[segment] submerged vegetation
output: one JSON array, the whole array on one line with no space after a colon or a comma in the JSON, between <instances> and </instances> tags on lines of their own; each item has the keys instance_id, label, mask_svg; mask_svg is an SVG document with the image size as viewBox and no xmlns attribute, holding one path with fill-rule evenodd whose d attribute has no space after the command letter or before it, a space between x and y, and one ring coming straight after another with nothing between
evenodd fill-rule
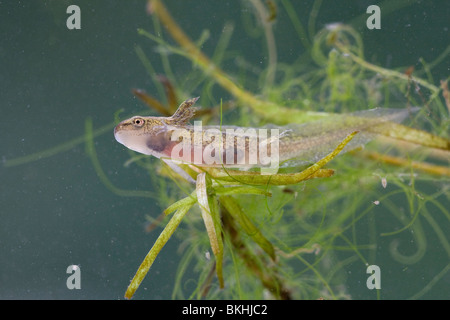
<instances>
[{"instance_id":1,"label":"submerged vegetation","mask_svg":"<svg viewBox=\"0 0 450 320\"><path fill-rule=\"evenodd\" d=\"M153 20L154 31L138 30L139 34L157 45L165 76L157 76L152 65L156 62L140 47L136 46L136 53L159 89L162 102L140 90L135 90L134 94L162 115L171 115L180 101L199 93L204 109L196 115L209 122L248 126L270 123L278 124L301 123L332 115L379 107L398 108L422 107L419 112L410 116L408 126L397 125L392 130L380 132L380 139L361 150L335 158L338 152L311 167L288 169L271 178L227 170L208 170L190 171L196 182L195 189L156 159L131 153L126 166L138 166L150 176L155 190L131 191L119 189L109 181L97 157L93 141L99 135L112 130L114 123L95 129L87 118L85 136L35 155L7 161L5 165L16 165L61 152L83 142L100 179L112 192L125 197L145 197L157 199L167 208L160 216L149 217L149 229L162 228L161 234L136 274L125 296L131 298L145 276L153 276L150 267L160 250L173 234L183 239L180 250L182 254L172 298L289 299L330 299L351 298L350 285L366 291L367 265L380 265L383 283L412 282L414 293L396 298L422 298L450 272L449 155L450 102L446 79L436 86L426 72L417 77L413 69L389 70L368 62L364 55L363 39L352 27L342 24L329 25L315 33L314 13L306 28L295 14L290 1L248 1L248 15L254 14L256 26L249 27L263 31L268 65L260 71L245 60L233 55L239 70L232 76L220 67L228 56L228 45L234 31L233 24L226 23L211 59L199 49L208 38L206 30L197 41L190 40L160 0L148 0L148 9ZM273 27L279 10L285 10L306 51L293 64L278 61ZM424 276L425 281L413 283L407 268L426 268L426 255L431 246L437 251L436 272ZM192 63L192 71L183 78L175 76L171 64L172 55L181 56ZM450 51L450 47L431 63L422 62L425 70L438 66ZM229 99L220 104L216 92L218 85ZM316 1L313 9L316 15L322 1ZM382 288L372 296L383 298ZM396 223L384 223L391 217L395 217Z\"/></svg>"}]
</instances>

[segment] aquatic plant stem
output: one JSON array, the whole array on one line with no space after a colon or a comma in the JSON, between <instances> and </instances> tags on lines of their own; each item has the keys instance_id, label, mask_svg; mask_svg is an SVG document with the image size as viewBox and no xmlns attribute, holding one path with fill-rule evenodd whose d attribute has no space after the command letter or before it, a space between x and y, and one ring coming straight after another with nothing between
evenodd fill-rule
<instances>
[{"instance_id":1,"label":"aquatic plant stem","mask_svg":"<svg viewBox=\"0 0 450 320\"><path fill-rule=\"evenodd\" d=\"M167 242L170 238L178 226L181 221L192 205L186 205L186 206L179 208L175 213L159 236L141 264L127 289L125 295L125 299L131 299L137 289L145 277L157 256L163 247Z\"/></svg>"},{"instance_id":2,"label":"aquatic plant stem","mask_svg":"<svg viewBox=\"0 0 450 320\"><path fill-rule=\"evenodd\" d=\"M47 158L72 149L76 146L85 142L86 138L85 134L78 137L65 142L50 148L30 154L12 159L6 160L3 163L5 167L10 167L17 166L40 160ZM111 132L115 125L115 123L111 123L92 131L92 137L96 137L102 135L107 132Z\"/></svg>"},{"instance_id":3,"label":"aquatic plant stem","mask_svg":"<svg viewBox=\"0 0 450 320\"><path fill-rule=\"evenodd\" d=\"M413 161L399 157L391 156L368 151L365 151L360 154L363 156L374 160L378 162L382 162L398 166L407 167L409 166L414 169L420 170L427 173L436 175L441 176L450 176L450 169L446 167L436 165L424 162Z\"/></svg>"},{"instance_id":4,"label":"aquatic plant stem","mask_svg":"<svg viewBox=\"0 0 450 320\"><path fill-rule=\"evenodd\" d=\"M258 17L261 25L262 25L266 39L267 50L268 54L268 61L267 72L265 80L265 89L269 89L274 83L275 78L275 74L277 67L277 54L275 38L273 32L272 28L273 24L271 20L267 19L269 15L260 0L249 0L255 8Z\"/></svg>"},{"instance_id":5,"label":"aquatic plant stem","mask_svg":"<svg viewBox=\"0 0 450 320\"><path fill-rule=\"evenodd\" d=\"M220 286L220 288L224 288L224 282L222 269L223 259L223 244L220 220L220 215L215 198L214 194L210 194L212 187L211 178L204 173L202 173L197 176L196 190L198 202L210 242L212 250L216 259L216 271Z\"/></svg>"},{"instance_id":6,"label":"aquatic plant stem","mask_svg":"<svg viewBox=\"0 0 450 320\"><path fill-rule=\"evenodd\" d=\"M240 101L251 108L258 114L268 118L272 117L276 119L282 118L284 113L285 119L292 119L297 117L298 122L309 120L313 118L318 119L324 117L327 113L318 112L304 111L292 109L287 109L271 102L258 99L251 93L241 88L231 79L205 55L197 47L192 41L177 24L160 0L149 0L152 9L166 28L173 38L184 50L189 59L198 65L206 74L211 76L216 82L228 91Z\"/></svg>"},{"instance_id":7,"label":"aquatic plant stem","mask_svg":"<svg viewBox=\"0 0 450 320\"><path fill-rule=\"evenodd\" d=\"M235 214L231 215L234 205L238 204L230 197L221 197L222 211L222 217L225 231L229 238L232 245L247 267L257 278L259 278L262 284L268 291L272 295L277 299L286 300L291 300L291 294L284 284L281 277L276 271L276 266L273 265L273 261L269 262L262 256L255 254L253 250L248 246L241 236L235 218ZM229 206L230 202L234 204L230 208ZM271 246L270 242L267 243Z\"/></svg>"},{"instance_id":8,"label":"aquatic plant stem","mask_svg":"<svg viewBox=\"0 0 450 320\"><path fill-rule=\"evenodd\" d=\"M174 40L185 50L189 59L200 66L206 74L210 75L218 83L244 104L249 107L257 114L271 120L276 123L286 122L287 118L291 123L298 122L313 121L330 115L329 113L319 112L305 111L297 109L285 108L269 101L260 100L251 93L239 87L218 67L205 55L196 46L177 24L160 0L149 0L154 13L155 13L171 35ZM390 137L399 138L399 132L404 135L401 139L417 144L439 149L450 150L450 140L430 134L420 130L405 130L401 125L393 124L391 130L387 131L381 131L376 133ZM354 54L343 44L336 39L333 44L343 53L349 55L354 62L359 64L365 68L384 75L388 77L396 77L405 80L410 80L409 76L395 71L385 69L371 64ZM413 77L412 80L436 93L440 89L421 79Z\"/></svg>"},{"instance_id":9,"label":"aquatic plant stem","mask_svg":"<svg viewBox=\"0 0 450 320\"><path fill-rule=\"evenodd\" d=\"M386 77L398 78L407 81L411 80L430 90L434 93L438 92L439 88L432 84L431 84L424 80L410 75L393 70L389 70L372 64L359 57L350 51L345 45L338 41L337 41L332 44L344 54L349 56L354 62L360 65L364 68L380 74Z\"/></svg>"},{"instance_id":10,"label":"aquatic plant stem","mask_svg":"<svg viewBox=\"0 0 450 320\"><path fill-rule=\"evenodd\" d=\"M261 232L252 222L243 211L239 205L232 196L220 196L219 201L222 207L226 209L228 213L243 229L274 261L276 259L275 252L272 244Z\"/></svg>"},{"instance_id":11,"label":"aquatic plant stem","mask_svg":"<svg viewBox=\"0 0 450 320\"><path fill-rule=\"evenodd\" d=\"M150 0L151 6L154 13L155 13L174 39L181 47L185 49L190 58L198 64L207 74L211 74L219 83L230 91L234 95L246 101L254 101L256 99L250 94L237 87L237 85L228 78L224 72L220 69L205 55L200 51L190 39L177 24L160 0Z\"/></svg>"}]
</instances>

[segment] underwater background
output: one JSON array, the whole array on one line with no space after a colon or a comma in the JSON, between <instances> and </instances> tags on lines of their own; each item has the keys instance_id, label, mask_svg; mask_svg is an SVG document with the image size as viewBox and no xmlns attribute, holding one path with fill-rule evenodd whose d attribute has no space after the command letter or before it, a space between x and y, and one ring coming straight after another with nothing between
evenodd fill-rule
<instances>
[{"instance_id":1,"label":"underwater background","mask_svg":"<svg viewBox=\"0 0 450 320\"><path fill-rule=\"evenodd\" d=\"M108 127L95 138L95 148L104 172L113 185L124 190L153 190L149 176L138 166L123 167L130 155L113 137L113 127L117 111L123 109L122 117L149 109L131 93L131 89L140 88L164 102L163 92L155 83L136 52L138 47L145 52L157 74L164 74L165 69L158 55L165 48L137 33L139 28L158 34L144 1L4 1L0 3L0 137L1 145L0 190L0 299L121 299L132 277L160 231L146 232L146 216L157 217L168 204L149 197L118 196L103 184L85 150L84 139L86 118L90 118L95 128ZM429 63L447 51L437 67L429 71L436 85L450 74L449 29L450 4L446 1L395 1L395 7L387 1L327 1L272 1L277 7L274 31L279 61L288 64L300 63L297 59L305 49L287 13L285 3L289 3L300 21L309 21L312 11L318 8L313 34L329 24L338 22L350 24L362 36L366 60L389 69L412 66L421 69L420 57ZM376 264L382 266L381 295L366 287L367 274L360 263L350 263L345 266L341 285L344 297L355 299L405 299L417 296L422 299L448 299L450 283L448 249L440 243L448 244L449 216L438 214L434 217L445 233L443 241L428 224L423 226L428 241L417 263L410 265L399 263L388 254L380 254ZM252 9L246 1L189 1L163 1L177 22L192 39L198 39L206 28L210 33L201 48L206 55L212 56L227 22L235 27L226 50L239 59L225 59L221 66L224 71L234 73L239 63L249 62L255 67L255 73L262 72L267 64L263 34L257 27ZM159 255L136 295L136 299L172 299L177 270L183 255L180 245L183 240L175 234ZM169 53L173 75L181 84L190 82L189 75L195 65L186 59ZM366 26L366 8L374 3L381 7L381 30L368 30ZM67 6L77 4L81 10L81 30L69 30L66 26ZM81 272L81 289L69 290L66 285L69 265L79 265ZM408 235L400 234L397 238L406 254L415 254L415 245ZM22 158L67 142L72 144L50 156L40 155L34 158ZM215 102L232 98L228 92L216 87L213 91ZM248 89L258 95L259 83L242 81ZM439 199L443 208L450 208L448 191ZM179 96L180 100L201 95L201 89ZM383 220L384 225L395 224L397 219L385 213ZM438 186L448 186L448 178Z\"/></svg>"}]
</instances>

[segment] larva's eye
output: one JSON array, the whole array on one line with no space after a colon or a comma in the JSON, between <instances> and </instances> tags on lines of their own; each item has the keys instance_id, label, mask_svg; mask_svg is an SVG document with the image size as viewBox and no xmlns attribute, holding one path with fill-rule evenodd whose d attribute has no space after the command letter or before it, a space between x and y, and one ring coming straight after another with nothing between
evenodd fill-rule
<instances>
[{"instance_id":1,"label":"larva's eye","mask_svg":"<svg viewBox=\"0 0 450 320\"><path fill-rule=\"evenodd\" d=\"M139 118L134 118L132 122L135 127L139 128L143 126L145 122L144 119L137 117Z\"/></svg>"}]
</instances>

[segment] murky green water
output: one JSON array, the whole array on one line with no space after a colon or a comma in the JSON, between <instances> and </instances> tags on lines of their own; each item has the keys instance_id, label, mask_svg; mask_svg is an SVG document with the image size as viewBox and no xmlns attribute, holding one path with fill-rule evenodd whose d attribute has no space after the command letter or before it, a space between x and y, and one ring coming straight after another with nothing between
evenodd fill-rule
<instances>
[{"instance_id":1,"label":"murky green water","mask_svg":"<svg viewBox=\"0 0 450 320\"><path fill-rule=\"evenodd\" d=\"M81 11L81 30L68 30L66 26L66 7L72 3L65 1L48 1L18 2L8 1L0 4L0 125L1 157L3 162L43 150L83 135L86 117L91 117L96 128L112 123L116 110L124 107L126 115L146 109L130 92L131 88L141 88L158 97L157 89L136 55L135 46L140 45L150 59L157 56L155 44L137 34L137 28L153 31L153 24L145 9L145 1L77 1ZM80 143L69 150L47 158L22 165L0 168L0 299L120 299L140 263L159 233L144 233L145 215L157 216L167 204L149 199L117 196L104 187ZM363 36L367 60L389 68L412 66L420 68L419 57L433 61L449 46L449 5L444 1L429 3L406 1L392 13L382 11L381 30L366 30L364 18L366 8L374 1L324 1L318 13L316 31L331 22L364 22L354 26ZM228 49L262 68L266 58L260 48L264 46L263 38L251 38L243 27L251 14L241 1L167 1L167 5L187 34L196 40L203 29L209 29L210 37L202 49L211 56L225 22L232 21L236 27ZM423 290L448 264L449 258L442 247L433 245L439 241L430 226L423 225L428 242L421 262L410 266L393 262L388 252L380 253L380 259L386 259L382 282L381 298L409 298ZM96 148L105 173L116 186L133 190L147 190L152 185L137 167L123 168L128 156L123 147L115 141L112 132L96 137ZM157 259L136 297L140 299L167 299L171 297L176 270L181 257L177 249L181 239L173 237ZM279 10L275 34L277 40L279 61L294 63L303 47L282 6L278 3ZM364 269L350 263L346 280L341 284L352 298L375 299L377 295L365 286L367 276ZM450 277L447 270L422 298L449 298ZM73 264L79 265L81 272L81 290L70 290L66 288L67 267ZM172 66L173 73L180 79L193 68L191 62L175 56ZM430 71L436 83L449 75L450 61L448 55L437 69ZM293 1L300 19L307 21L312 5ZM444 231L448 242L449 218L439 215L434 218ZM236 59L229 59L221 67L226 71L235 67ZM217 89L217 100L231 98L227 93ZM162 74L163 68L156 57L153 63L157 72ZM380 209L384 224L389 224L390 216ZM405 248L405 254L416 252L413 245ZM196 96L200 92L185 92L186 98ZM249 89L257 91L258 84L250 84Z\"/></svg>"}]
</instances>

